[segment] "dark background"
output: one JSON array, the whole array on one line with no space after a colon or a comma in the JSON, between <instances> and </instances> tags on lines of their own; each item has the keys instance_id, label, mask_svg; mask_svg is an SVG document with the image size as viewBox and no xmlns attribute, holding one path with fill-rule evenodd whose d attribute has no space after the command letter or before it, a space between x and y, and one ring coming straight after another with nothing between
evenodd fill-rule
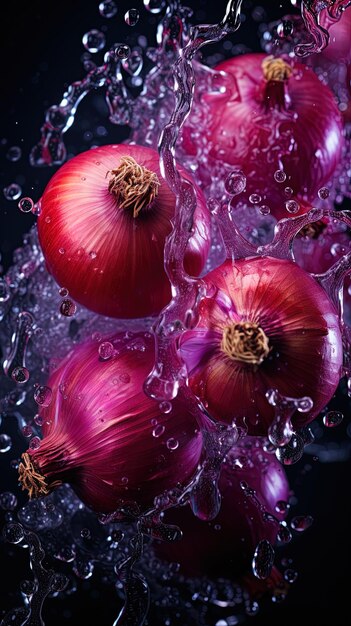
<instances>
[{"instance_id":1,"label":"dark background","mask_svg":"<svg viewBox=\"0 0 351 626\"><path fill-rule=\"evenodd\" d=\"M141 0L115 1L119 9L115 17L108 20L99 16L97 0L61 0L57 3L40 0L28 2L8 2L1 8L1 78L0 155L1 169L0 192L0 249L5 270L10 265L13 250L21 244L22 237L34 221L33 216L20 213L15 202L6 201L1 189L14 181L22 185L24 195L37 199L55 169L33 169L28 164L29 150L38 139L44 111L50 104L59 103L65 87L71 82L85 76L80 58L84 51L81 41L83 33L93 28L107 27L106 37L108 45L118 41L134 45L139 34L150 36L149 44L154 45L153 35L158 16L153 17L144 10ZM350 521L350 459L347 453L344 461L323 463L308 455L289 473L298 499L294 514L310 514L316 519L312 527L294 540L290 552L299 575L285 603L279 606L267 605L252 623L263 626L302 624L343 626L349 623L350 564L351 560ZM112 624L118 611L113 591L102 594L83 583L78 593L64 601L57 599L47 602L44 615L47 626L67 624ZM113 143L126 136L125 131L111 125L108 121L102 97L89 96L78 109L77 124L65 136L69 152L76 153L89 147L84 135L102 125L106 127L109 136L95 139L94 143ZM18 582L24 578L23 571L28 568L28 552L2 546L2 572L6 573L0 609L8 609L19 605ZM268 22L292 11L291 2L266 1L244 2L244 12L248 17L239 32L231 37L235 44L244 43L252 49L259 50L258 24L251 16L253 7L260 6L265 9ZM224 12L225 0L214 2L197 0L186 2L195 9L194 22L210 22L220 19ZM348 423L349 406L344 400L345 416L343 424L326 435L328 442L350 441ZM1 490L17 490L13 472L8 476L8 461L2 463ZM131 28L124 24L123 15L131 7L139 8L141 17L137 27ZM7 149L15 144L23 149L22 159L14 164L6 158ZM206 49L206 55L224 51L220 45ZM93 56L102 62L103 52Z\"/></svg>"}]
</instances>

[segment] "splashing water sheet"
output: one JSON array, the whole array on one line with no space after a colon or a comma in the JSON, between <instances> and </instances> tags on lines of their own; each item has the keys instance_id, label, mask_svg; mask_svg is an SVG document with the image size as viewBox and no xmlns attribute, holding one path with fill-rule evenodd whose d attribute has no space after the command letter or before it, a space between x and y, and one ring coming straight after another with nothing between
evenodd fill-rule
<instances>
[{"instance_id":1,"label":"splashing water sheet","mask_svg":"<svg viewBox=\"0 0 351 626\"><path fill-rule=\"evenodd\" d=\"M4 44L9 61L4 70L5 92L0 141L1 174L0 379L1 542L2 580L0 624L24 626L89 623L119 626L229 626L254 623L348 623L345 598L350 542L347 519L351 450L350 400L351 396L351 228L350 197L351 118L347 117L351 95L345 76L350 76L350 57L327 66L322 56L351 9L349 0L262 2L255 0L224 0L214 6L206 1L144 0L139 2L90 0L88 4L63 2L51 17L44 2L18 12L11 7ZM185 336L201 323L204 303L217 298L226 312L232 306L205 275L227 260L231 265L235 287L235 263L248 258L295 262L303 267L327 295L339 317L343 351L339 388L320 414L309 420L314 403L306 391L292 394L266 383L264 400L273 417L266 434L251 438L249 419L239 420L234 402L231 422L213 417L203 393L189 386L190 373L179 349ZM164 264L173 297L159 315L147 319L119 320L95 314L74 301L65 285L57 285L48 270L35 229L43 192L53 173L71 157L97 146L122 142L139 144L159 150L161 174L176 198L172 229L165 243ZM115 344L108 339L118 332L124 333L124 350L142 352L152 333L155 341L155 364L143 383L144 392L158 407L160 417L152 422L152 437L171 452L179 449L179 440L165 436L163 418L172 414L173 404L181 399L201 432L203 445L199 465L185 486L178 484L159 494L147 511L128 498L114 512L94 513L64 481L57 480L50 491L25 451L40 451L45 412L56 397L47 380L77 344L93 340L100 363L116 358ZM332 90L343 119L342 159L313 202L301 210L284 172L282 156L264 149L264 158L278 163L271 184L285 189L285 219L277 221L267 199L256 193L246 194L247 178L244 170L212 155L208 130L213 122L208 101L242 98L236 79L214 69L222 60L252 52L260 52L307 65ZM201 277L190 276L183 267L186 249L195 227L196 189L177 170L176 161L189 171L204 193L211 216L211 246ZM188 512L205 531L201 552L188 552L193 571L183 569L182 533L186 540ZM235 532L242 544L229 569L212 573L223 542L235 543ZM232 531L225 522L229 497L242 504ZM286 472L290 488L274 500L276 473ZM271 128L285 148L292 140L283 131L288 116ZM31 493L41 490L44 497L28 499L18 482L18 474ZM58 410L67 397L67 381L60 383ZM251 541L243 570L236 574L246 547L246 531ZM128 471L120 480L128 494ZM13 60L20 47L22 58L20 66ZM261 365L243 365L255 372Z\"/></svg>"}]
</instances>

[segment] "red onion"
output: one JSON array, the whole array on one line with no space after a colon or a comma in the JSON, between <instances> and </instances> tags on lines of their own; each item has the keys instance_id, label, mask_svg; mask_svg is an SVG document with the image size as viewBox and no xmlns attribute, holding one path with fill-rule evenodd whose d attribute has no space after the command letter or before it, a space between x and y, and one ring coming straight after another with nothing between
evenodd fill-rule
<instances>
[{"instance_id":1,"label":"red onion","mask_svg":"<svg viewBox=\"0 0 351 626\"><path fill-rule=\"evenodd\" d=\"M249 198L253 194L260 197L259 202L270 207L272 213L278 218L287 217L293 206L293 213L304 212L319 190L331 177L340 159L343 141L341 116L332 93L329 88L322 84L312 70L297 62L290 66L287 62L280 58L267 57L263 54L247 54L224 61L215 68L219 71L227 72L229 97L225 100L208 94L206 99L211 115L209 138L212 144L210 154L214 159L228 163L245 174L247 181L246 191ZM234 77L239 95L230 86ZM285 206L291 200L297 201L300 206L294 205Z\"/></svg>"},{"instance_id":2,"label":"red onion","mask_svg":"<svg viewBox=\"0 0 351 626\"><path fill-rule=\"evenodd\" d=\"M19 470L23 488L28 488L30 496L44 495L61 482L69 482L83 502L96 511L105 513L115 511L124 501L135 501L142 509L152 507L154 498L164 491L187 482L196 470L201 455L202 439L195 420L180 397L173 402L159 405L144 394L143 383L154 362L154 341L150 334L138 333L127 339L121 334L99 346L96 342L86 343L74 349L54 373L47 384L52 390L52 400L49 406L41 410L40 415L43 421L43 439L38 449L29 449Z\"/></svg>"},{"instance_id":3,"label":"red onion","mask_svg":"<svg viewBox=\"0 0 351 626\"><path fill-rule=\"evenodd\" d=\"M219 487L222 497L221 509L217 517L210 522L202 521L193 515L189 506L168 510L165 515L166 522L178 525L184 533L181 541L172 543L155 543L155 552L158 557L180 563L180 572L190 576L227 577L231 578L243 575L250 567L255 548L260 541L265 539L274 545L279 528L279 522L267 518L267 513L276 517L280 521L284 519L288 506L289 486L283 467L274 456L262 450L262 441L258 438L246 437L233 447L222 467L219 483Z\"/></svg>"},{"instance_id":4,"label":"red onion","mask_svg":"<svg viewBox=\"0 0 351 626\"><path fill-rule=\"evenodd\" d=\"M180 354L188 369L190 387L203 401L213 417L225 422L245 423L249 434L265 434L275 415L265 396L267 390L276 389L282 395L293 398L310 397L313 402L313 409L305 413L295 413L292 423L297 428L311 421L329 401L338 385L342 362L342 343L337 312L325 292L311 276L291 261L265 257L255 257L232 262L228 260L204 279L214 295L201 301L199 319L195 328L184 333L180 343Z\"/></svg>"},{"instance_id":5,"label":"red onion","mask_svg":"<svg viewBox=\"0 0 351 626\"><path fill-rule=\"evenodd\" d=\"M350 63L351 61L351 6L349 10L345 9L340 20L334 23L331 18L328 17L328 12L324 12L321 25L329 31L329 42L319 55L314 55L315 59L319 56L334 62L335 63L345 62Z\"/></svg>"},{"instance_id":6,"label":"red onion","mask_svg":"<svg viewBox=\"0 0 351 626\"><path fill-rule=\"evenodd\" d=\"M93 149L76 156L59 169L50 181L43 194L38 226L39 237L48 268L60 286L68 289L70 296L91 310L112 317L133 318L156 314L168 303L171 297L171 288L164 269L163 258L165 239L171 230L171 219L174 215L175 197L160 175L158 154L152 149L134 145L108 145ZM184 267L192 275L198 275L204 266L209 247L209 217L204 198L196 185L197 205L194 216L194 232L189 242ZM179 172L187 179L192 180L182 167Z\"/></svg>"}]
</instances>

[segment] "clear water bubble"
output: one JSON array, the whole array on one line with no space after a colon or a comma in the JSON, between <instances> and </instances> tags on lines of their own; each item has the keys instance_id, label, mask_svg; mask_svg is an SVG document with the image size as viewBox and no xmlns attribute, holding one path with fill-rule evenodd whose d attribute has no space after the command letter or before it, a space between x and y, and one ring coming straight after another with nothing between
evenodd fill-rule
<instances>
[{"instance_id":1,"label":"clear water bubble","mask_svg":"<svg viewBox=\"0 0 351 626\"><path fill-rule=\"evenodd\" d=\"M77 307L75 303L70 299L64 299L61 304L60 307L60 314L66 317L71 317L76 313Z\"/></svg>"},{"instance_id":2,"label":"clear water bubble","mask_svg":"<svg viewBox=\"0 0 351 626\"><path fill-rule=\"evenodd\" d=\"M286 178L287 178L286 174L283 170L279 169L280 170L276 170L274 174L274 178L276 182L281 183L285 182Z\"/></svg>"},{"instance_id":3,"label":"clear water bubble","mask_svg":"<svg viewBox=\"0 0 351 626\"><path fill-rule=\"evenodd\" d=\"M129 46L125 44L121 44L115 47L115 54L117 58L122 60L128 58L131 53L131 50Z\"/></svg>"},{"instance_id":4,"label":"clear water bubble","mask_svg":"<svg viewBox=\"0 0 351 626\"><path fill-rule=\"evenodd\" d=\"M4 526L3 533L4 540L8 542L13 544L17 544L21 542L24 537L24 532L23 528L20 524L16 523L10 523Z\"/></svg>"},{"instance_id":5,"label":"clear water bubble","mask_svg":"<svg viewBox=\"0 0 351 626\"><path fill-rule=\"evenodd\" d=\"M165 6L165 0L143 0L144 5L145 9L151 13L156 14L160 13Z\"/></svg>"},{"instance_id":6,"label":"clear water bubble","mask_svg":"<svg viewBox=\"0 0 351 626\"><path fill-rule=\"evenodd\" d=\"M286 186L288 187L285 187L284 192L287 197L288 197L292 196L294 192L292 188L290 186Z\"/></svg>"},{"instance_id":7,"label":"clear water bubble","mask_svg":"<svg viewBox=\"0 0 351 626\"><path fill-rule=\"evenodd\" d=\"M159 424L157 425L156 425L152 432L152 435L156 438L162 436L165 431L165 426L160 424Z\"/></svg>"},{"instance_id":8,"label":"clear water bubble","mask_svg":"<svg viewBox=\"0 0 351 626\"><path fill-rule=\"evenodd\" d=\"M18 146L11 146L7 152L6 157L9 161L13 162L17 162L21 158L22 154L22 149Z\"/></svg>"},{"instance_id":9,"label":"clear water bubble","mask_svg":"<svg viewBox=\"0 0 351 626\"><path fill-rule=\"evenodd\" d=\"M179 446L179 441L174 438L169 438L166 443L168 449L172 451L177 449Z\"/></svg>"},{"instance_id":10,"label":"clear water bubble","mask_svg":"<svg viewBox=\"0 0 351 626\"><path fill-rule=\"evenodd\" d=\"M293 584L297 579L298 575L298 572L295 570L291 568L289 568L284 571L284 578L289 584Z\"/></svg>"},{"instance_id":11,"label":"clear water bubble","mask_svg":"<svg viewBox=\"0 0 351 626\"><path fill-rule=\"evenodd\" d=\"M131 26L135 26L139 20L140 15L138 10L134 8L130 8L126 13L125 12L124 19L127 25Z\"/></svg>"},{"instance_id":12,"label":"clear water bubble","mask_svg":"<svg viewBox=\"0 0 351 626\"><path fill-rule=\"evenodd\" d=\"M47 407L50 405L52 398L52 390L50 387L42 385L38 385L34 393L34 399L38 405L43 407Z\"/></svg>"},{"instance_id":13,"label":"clear water bubble","mask_svg":"<svg viewBox=\"0 0 351 626\"><path fill-rule=\"evenodd\" d=\"M102 342L99 346L98 350L99 356L102 360L106 361L110 359L113 356L114 350L113 344L110 342Z\"/></svg>"},{"instance_id":14,"label":"clear water bubble","mask_svg":"<svg viewBox=\"0 0 351 626\"><path fill-rule=\"evenodd\" d=\"M30 438L33 434L33 430L31 426L29 425L25 425L22 429L22 431L21 431L24 437Z\"/></svg>"},{"instance_id":15,"label":"clear water bubble","mask_svg":"<svg viewBox=\"0 0 351 626\"><path fill-rule=\"evenodd\" d=\"M89 529L87 528L83 528L80 533L80 534L83 539L90 539L91 537L91 533Z\"/></svg>"},{"instance_id":16,"label":"clear water bubble","mask_svg":"<svg viewBox=\"0 0 351 626\"><path fill-rule=\"evenodd\" d=\"M17 497L11 492L2 492L0 495L0 506L3 510L8 511L12 511L16 509L17 505Z\"/></svg>"},{"instance_id":17,"label":"clear water bubble","mask_svg":"<svg viewBox=\"0 0 351 626\"><path fill-rule=\"evenodd\" d=\"M238 170L233 170L227 177L224 184L225 189L228 194L235 196L245 191L246 187L246 178L242 171Z\"/></svg>"},{"instance_id":18,"label":"clear water bubble","mask_svg":"<svg viewBox=\"0 0 351 626\"><path fill-rule=\"evenodd\" d=\"M27 368L22 366L21 366L14 368L14 369L11 374L11 378L18 384L23 384L27 382L29 380L30 374Z\"/></svg>"},{"instance_id":19,"label":"clear water bubble","mask_svg":"<svg viewBox=\"0 0 351 626\"><path fill-rule=\"evenodd\" d=\"M18 202L18 206L21 212L26 213L32 212L33 211L34 203L32 199L28 197L24 197Z\"/></svg>"},{"instance_id":20,"label":"clear water bubble","mask_svg":"<svg viewBox=\"0 0 351 626\"><path fill-rule=\"evenodd\" d=\"M294 200L288 200L287 202L286 200L285 206L287 211L292 214L296 214L299 210L300 206L298 202Z\"/></svg>"},{"instance_id":21,"label":"clear water bubble","mask_svg":"<svg viewBox=\"0 0 351 626\"><path fill-rule=\"evenodd\" d=\"M323 200L325 200L329 197L330 193L329 189L325 187L323 187L319 189L318 194L319 198Z\"/></svg>"},{"instance_id":22,"label":"clear water bubble","mask_svg":"<svg viewBox=\"0 0 351 626\"><path fill-rule=\"evenodd\" d=\"M10 294L8 286L4 279L0 278L0 302L6 302L9 300L10 296Z\"/></svg>"},{"instance_id":23,"label":"clear water bubble","mask_svg":"<svg viewBox=\"0 0 351 626\"><path fill-rule=\"evenodd\" d=\"M41 439L37 436L31 439L29 443L29 448L32 450L38 450L40 447L41 443Z\"/></svg>"},{"instance_id":24,"label":"clear water bubble","mask_svg":"<svg viewBox=\"0 0 351 626\"><path fill-rule=\"evenodd\" d=\"M11 449L12 445L12 440L10 436L4 433L0 433L0 453L5 453L9 451Z\"/></svg>"},{"instance_id":25,"label":"clear water bubble","mask_svg":"<svg viewBox=\"0 0 351 626\"><path fill-rule=\"evenodd\" d=\"M105 1L99 3L99 12L101 16L107 19L109 19L113 17L117 14L118 9L114 1L112 0L105 0Z\"/></svg>"},{"instance_id":26,"label":"clear water bubble","mask_svg":"<svg viewBox=\"0 0 351 626\"><path fill-rule=\"evenodd\" d=\"M303 532L309 528L313 523L313 517L309 515L299 515L301 516L296 516L291 520L290 525L293 530L297 532Z\"/></svg>"},{"instance_id":27,"label":"clear water bubble","mask_svg":"<svg viewBox=\"0 0 351 626\"><path fill-rule=\"evenodd\" d=\"M281 500L279 500L276 504L275 508L276 512L281 513L285 513L289 510L290 506L288 502Z\"/></svg>"},{"instance_id":28,"label":"clear water bubble","mask_svg":"<svg viewBox=\"0 0 351 626\"><path fill-rule=\"evenodd\" d=\"M166 414L170 413L172 410L172 403L167 401L164 401L159 403L159 408L161 412L161 413Z\"/></svg>"},{"instance_id":29,"label":"clear water bubble","mask_svg":"<svg viewBox=\"0 0 351 626\"><path fill-rule=\"evenodd\" d=\"M14 201L19 199L22 193L22 189L20 185L16 183L11 183L11 184L4 188L3 191L4 195L7 200Z\"/></svg>"},{"instance_id":30,"label":"clear water bubble","mask_svg":"<svg viewBox=\"0 0 351 626\"><path fill-rule=\"evenodd\" d=\"M282 20L282 21L277 27L277 34L279 38L283 39L292 35L294 30L293 24L291 20Z\"/></svg>"},{"instance_id":31,"label":"clear water bubble","mask_svg":"<svg viewBox=\"0 0 351 626\"><path fill-rule=\"evenodd\" d=\"M330 411L325 415L323 417L323 423L326 427L331 428L340 425L343 420L344 416L342 412L336 411Z\"/></svg>"},{"instance_id":32,"label":"clear water bubble","mask_svg":"<svg viewBox=\"0 0 351 626\"><path fill-rule=\"evenodd\" d=\"M100 31L96 29L92 29L83 35L82 42L87 51L93 54L98 52L104 48L106 43L105 35Z\"/></svg>"},{"instance_id":33,"label":"clear water bubble","mask_svg":"<svg viewBox=\"0 0 351 626\"><path fill-rule=\"evenodd\" d=\"M285 522L281 522L278 533L277 534L277 540L281 543L285 544L289 543L292 539L292 535L290 531Z\"/></svg>"},{"instance_id":34,"label":"clear water bubble","mask_svg":"<svg viewBox=\"0 0 351 626\"><path fill-rule=\"evenodd\" d=\"M271 210L269 206L265 205L261 205L259 208L259 210L262 215L269 215Z\"/></svg>"},{"instance_id":35,"label":"clear water bubble","mask_svg":"<svg viewBox=\"0 0 351 626\"><path fill-rule=\"evenodd\" d=\"M42 415L36 414L33 419L34 423L38 426L41 427L43 424L43 417L41 416Z\"/></svg>"},{"instance_id":36,"label":"clear water bubble","mask_svg":"<svg viewBox=\"0 0 351 626\"><path fill-rule=\"evenodd\" d=\"M288 444L288 445L278 448L275 453L277 458L282 464L287 465L291 465L299 461L302 456L304 448L304 441L300 436L295 433L294 432Z\"/></svg>"},{"instance_id":37,"label":"clear water bubble","mask_svg":"<svg viewBox=\"0 0 351 626\"><path fill-rule=\"evenodd\" d=\"M275 553L272 546L268 540L264 539L259 542L255 550L254 556L252 562L252 571L255 577L262 580L266 579L270 575L274 560Z\"/></svg>"},{"instance_id":38,"label":"clear water bubble","mask_svg":"<svg viewBox=\"0 0 351 626\"><path fill-rule=\"evenodd\" d=\"M64 288L60 288L58 292L60 296L64 298L68 296L69 292L68 289L67 289L63 287Z\"/></svg>"},{"instance_id":39,"label":"clear water bubble","mask_svg":"<svg viewBox=\"0 0 351 626\"><path fill-rule=\"evenodd\" d=\"M249 202L255 205L260 203L262 198L261 197L259 194L251 194L249 197Z\"/></svg>"}]
</instances>

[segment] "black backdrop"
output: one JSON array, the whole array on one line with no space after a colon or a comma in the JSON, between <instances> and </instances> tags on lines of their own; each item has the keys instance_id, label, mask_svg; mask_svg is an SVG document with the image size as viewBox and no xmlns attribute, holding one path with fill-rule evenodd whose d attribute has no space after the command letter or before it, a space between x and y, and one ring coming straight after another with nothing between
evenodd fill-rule
<instances>
[{"instance_id":1,"label":"black backdrop","mask_svg":"<svg viewBox=\"0 0 351 626\"><path fill-rule=\"evenodd\" d=\"M0 249L5 270L10 264L13 250L21 244L22 237L34 221L32 217L19 212L16 202L7 202L1 191L3 187L13 182L21 184L24 194L37 199L54 170L31 168L28 163L29 148L38 140L44 108L60 101L64 86L84 76L80 56L84 51L81 41L82 36L88 29L108 26L106 36L108 44L119 41L135 44L136 33L153 36L155 19L143 9L141 0L117 1L118 13L112 20L104 20L98 13L98 0L61 0L57 3L40 0L8 2L1 9L2 34L1 39L1 76L0 157L1 165L0 206ZM266 607L252 623L263 626L302 624L343 626L349 623L349 597L351 548L350 535L350 458L343 462L322 463L307 456L290 472L299 498L294 514L307 513L316 518L312 528L296 538L291 550L299 576L284 605ZM67 624L93 624L110 625L116 617L116 600L112 591L103 593L94 585L82 583L78 593L67 600L56 599L47 602L43 613L47 626ZM87 98L78 111L79 124L67 133L68 149L77 152L87 148L83 134L103 123L109 134L101 143L119 141L125 134L109 123L102 101ZM27 576L27 552L2 545L2 591L0 609L4 610L19 605L18 582ZM235 43L244 43L253 49L258 49L257 23L250 16L253 6L260 5L266 10L267 20L275 19L292 10L289 0L259 1L244 3L244 11L248 17L242 28L232 37ZM194 22L219 20L224 12L225 0L214 3L204 0L186 2L195 9ZM9 474L8 459L1 462L1 490L15 490L16 482L13 473ZM123 14L132 6L138 8L142 17L134 30L123 23ZM8 148L14 145L20 146L24 156L16 164L5 158ZM347 414L343 424L329 436L336 440L346 438ZM7 424L8 433L14 426ZM212 46L208 53L217 50Z\"/></svg>"}]
</instances>

